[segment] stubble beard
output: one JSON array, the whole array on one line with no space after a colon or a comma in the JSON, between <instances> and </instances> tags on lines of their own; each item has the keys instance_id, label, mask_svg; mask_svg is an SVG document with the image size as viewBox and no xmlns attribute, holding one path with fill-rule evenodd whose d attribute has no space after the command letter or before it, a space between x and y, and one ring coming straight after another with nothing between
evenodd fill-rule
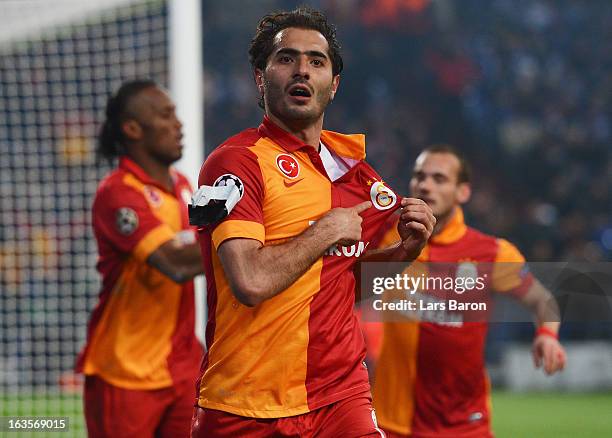
<instances>
[{"instance_id":1,"label":"stubble beard","mask_svg":"<svg viewBox=\"0 0 612 438\"><path fill-rule=\"evenodd\" d=\"M315 92L311 99L314 99L314 104L304 105L291 105L286 100L286 95L284 89L278 86L272 84L266 80L266 95L264 99L266 105L266 110L273 114L281 120L286 123L296 122L302 124L307 124L317 121L322 115L330 102L331 90L332 84L319 92Z\"/></svg>"},{"instance_id":2,"label":"stubble beard","mask_svg":"<svg viewBox=\"0 0 612 438\"><path fill-rule=\"evenodd\" d=\"M156 147L150 148L148 152L151 158L162 165L169 166L173 164L181 159L183 154L179 151L174 152L170 146L166 151L166 147ZM163 140L157 139L152 136L150 136L144 140L150 145L155 144L163 144ZM166 141L170 142L173 140L168 140Z\"/></svg>"},{"instance_id":3,"label":"stubble beard","mask_svg":"<svg viewBox=\"0 0 612 438\"><path fill-rule=\"evenodd\" d=\"M182 153L175 154L165 153L155 152L157 153L152 154L156 161L164 165L169 166L180 160L182 157Z\"/></svg>"}]
</instances>

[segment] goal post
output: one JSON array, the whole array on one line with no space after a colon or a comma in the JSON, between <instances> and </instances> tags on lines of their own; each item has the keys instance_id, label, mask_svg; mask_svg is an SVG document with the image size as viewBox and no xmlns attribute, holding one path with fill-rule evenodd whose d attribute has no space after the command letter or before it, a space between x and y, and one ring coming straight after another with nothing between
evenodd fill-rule
<instances>
[{"instance_id":1,"label":"goal post","mask_svg":"<svg viewBox=\"0 0 612 438\"><path fill-rule=\"evenodd\" d=\"M109 166L95 160L95 141L108 96L126 79L148 77L169 88L184 124L185 157L178 165L194 185L203 159L203 113L201 40L199 0L1 0L0 5L0 416L31 415L63 415L71 417L71 431L61 436L84 436L79 383L72 373L76 356L84 343L88 319L100 289L100 278L96 270L97 250L91 226L91 204L99 181L109 170ZM202 334L204 316L198 316ZM204 306L201 291L199 306Z\"/></svg>"},{"instance_id":2,"label":"goal post","mask_svg":"<svg viewBox=\"0 0 612 438\"><path fill-rule=\"evenodd\" d=\"M190 179L193 188L197 189L198 177L204 156L204 111L202 41L202 33L201 0L169 0L170 46L170 89L177 106L177 113L183 124L184 142L186 146L181 160L176 164L178 169ZM196 333L201 342L205 345L205 327L207 312L205 296L206 281L203 275L195 279L196 327Z\"/></svg>"}]
</instances>

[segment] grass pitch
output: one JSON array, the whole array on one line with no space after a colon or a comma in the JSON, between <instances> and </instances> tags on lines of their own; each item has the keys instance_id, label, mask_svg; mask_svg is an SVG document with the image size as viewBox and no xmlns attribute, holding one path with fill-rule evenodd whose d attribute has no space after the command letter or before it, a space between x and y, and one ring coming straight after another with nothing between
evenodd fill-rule
<instances>
[{"instance_id":1,"label":"grass pitch","mask_svg":"<svg viewBox=\"0 0 612 438\"><path fill-rule=\"evenodd\" d=\"M612 393L581 393L577 394L563 393L513 393L497 391L493 393L493 428L497 438L528 438L532 437L543 438L572 438L585 437L594 438L612 437Z\"/></svg>"},{"instance_id":2,"label":"grass pitch","mask_svg":"<svg viewBox=\"0 0 612 438\"><path fill-rule=\"evenodd\" d=\"M496 438L572 438L583 437L596 438L612 437L612 392L576 394L560 393L513 393L496 390L493 394L493 425ZM23 394L19 395L0 395L0 416L70 416L70 431L60 433L40 432L36 433L22 432L0 432L1 438L39 438L44 437L55 438L86 437L81 397L74 395L42 395Z\"/></svg>"}]
</instances>

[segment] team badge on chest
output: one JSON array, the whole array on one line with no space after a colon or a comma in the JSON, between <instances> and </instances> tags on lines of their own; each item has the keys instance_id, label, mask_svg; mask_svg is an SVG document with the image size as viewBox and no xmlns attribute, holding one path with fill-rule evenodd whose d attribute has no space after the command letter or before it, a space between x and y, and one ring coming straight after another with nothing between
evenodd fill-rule
<instances>
[{"instance_id":1,"label":"team badge on chest","mask_svg":"<svg viewBox=\"0 0 612 438\"><path fill-rule=\"evenodd\" d=\"M276 157L276 164L280 172L286 177L292 179L296 179L299 175L300 169L299 164L296 159L292 156L287 154L281 154Z\"/></svg>"},{"instance_id":2,"label":"team badge on chest","mask_svg":"<svg viewBox=\"0 0 612 438\"><path fill-rule=\"evenodd\" d=\"M371 200L375 208L379 210L387 210L392 208L396 204L397 200L397 196L392 190L385 186L383 182L377 181L372 184L370 191Z\"/></svg>"}]
</instances>

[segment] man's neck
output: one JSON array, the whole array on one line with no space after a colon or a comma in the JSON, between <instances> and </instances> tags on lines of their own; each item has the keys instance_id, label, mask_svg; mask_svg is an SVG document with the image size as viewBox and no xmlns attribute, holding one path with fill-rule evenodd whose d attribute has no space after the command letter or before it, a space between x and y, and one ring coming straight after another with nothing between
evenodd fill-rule
<instances>
[{"instance_id":1,"label":"man's neck","mask_svg":"<svg viewBox=\"0 0 612 438\"><path fill-rule=\"evenodd\" d=\"M170 166L160 162L145 154L132 153L128 155L132 160L142 168L149 177L167 190L172 192L173 184L170 172Z\"/></svg>"},{"instance_id":2,"label":"man's neck","mask_svg":"<svg viewBox=\"0 0 612 438\"><path fill-rule=\"evenodd\" d=\"M439 235L457 213L459 207L455 206L446 214L442 216L436 217L436 224L432 233L433 236Z\"/></svg>"},{"instance_id":3,"label":"man's neck","mask_svg":"<svg viewBox=\"0 0 612 438\"><path fill-rule=\"evenodd\" d=\"M267 113L269 119L278 126L301 140L306 144L311 146L319 152L320 143L320 139L323 123L323 115L317 120L313 122L311 121L284 121L273 114Z\"/></svg>"}]
</instances>

